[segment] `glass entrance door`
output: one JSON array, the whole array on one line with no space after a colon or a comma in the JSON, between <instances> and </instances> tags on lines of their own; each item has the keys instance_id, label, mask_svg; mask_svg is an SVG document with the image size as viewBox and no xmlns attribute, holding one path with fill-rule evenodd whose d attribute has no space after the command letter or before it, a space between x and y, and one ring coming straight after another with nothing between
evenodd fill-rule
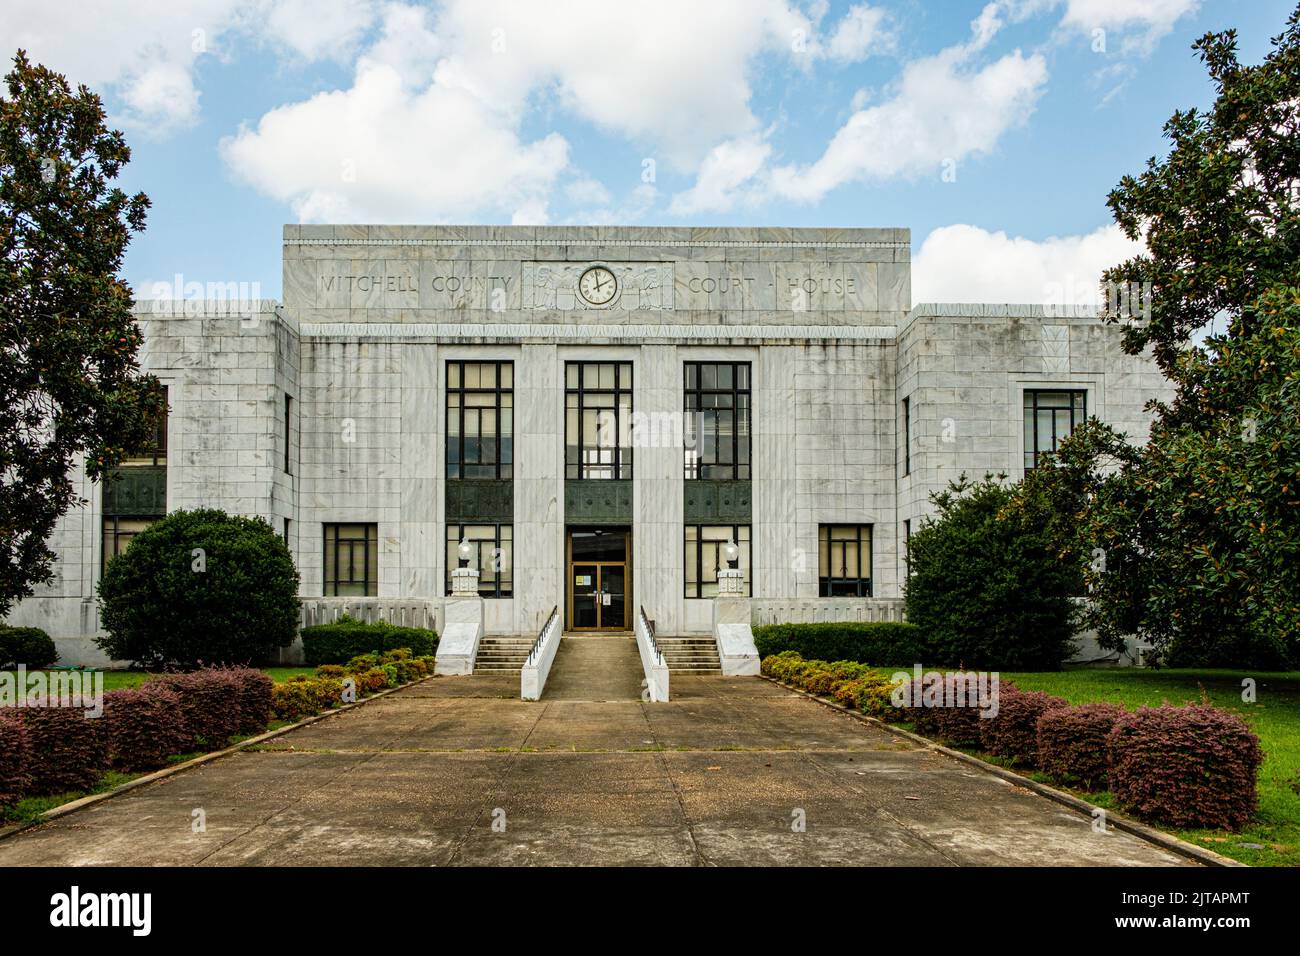
<instances>
[{"instance_id":1,"label":"glass entrance door","mask_svg":"<svg viewBox=\"0 0 1300 956\"><path fill-rule=\"evenodd\" d=\"M572 630L623 630L627 629L626 612L626 567L624 562L574 562L571 566L570 582L571 594L569 621Z\"/></svg>"},{"instance_id":2,"label":"glass entrance door","mask_svg":"<svg viewBox=\"0 0 1300 956\"><path fill-rule=\"evenodd\" d=\"M568 535L568 544L567 627L579 631L625 631L631 626L628 612L631 569L630 529L625 527L593 528L570 528Z\"/></svg>"}]
</instances>

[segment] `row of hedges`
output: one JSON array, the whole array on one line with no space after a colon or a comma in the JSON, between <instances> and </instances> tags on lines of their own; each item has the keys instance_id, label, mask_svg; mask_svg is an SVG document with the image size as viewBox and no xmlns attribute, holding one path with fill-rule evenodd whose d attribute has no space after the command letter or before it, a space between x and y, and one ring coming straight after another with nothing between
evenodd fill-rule
<instances>
[{"instance_id":1,"label":"row of hedges","mask_svg":"<svg viewBox=\"0 0 1300 956\"><path fill-rule=\"evenodd\" d=\"M89 718L83 709L62 707L27 707L0 712L0 806L12 804L22 797L55 794L92 789L106 771L141 772L160 768L174 755L197 750L214 750L226 746L231 736L262 732L270 721L273 681L263 672L246 668L210 668L190 673L161 675L136 688L106 692L102 716Z\"/></svg>"},{"instance_id":2,"label":"row of hedges","mask_svg":"<svg viewBox=\"0 0 1300 956\"><path fill-rule=\"evenodd\" d=\"M1000 683L996 716L985 718L978 707L895 706L894 691L902 686L854 661L805 660L796 652L788 651L763 659L762 673L811 693L832 696L842 704L887 721L911 722L917 731L956 746L977 748L1014 766L1040 770L1059 781L1096 790L1109 789L1120 807L1137 815L1175 827L1241 829L1257 807L1256 778L1263 756L1258 739L1239 715L1207 705L1143 707L1132 713L1114 704L1096 703L1077 706L1043 692L1025 691L1006 681ZM922 686L916 685L899 700L914 704L922 702Z\"/></svg>"},{"instance_id":3,"label":"row of hedges","mask_svg":"<svg viewBox=\"0 0 1300 956\"><path fill-rule=\"evenodd\" d=\"M915 625L903 622L824 622L826 623L761 625L753 628L755 642L760 658L791 650L809 659L910 666L916 662L930 660L922 633Z\"/></svg>"},{"instance_id":4,"label":"row of hedges","mask_svg":"<svg viewBox=\"0 0 1300 956\"><path fill-rule=\"evenodd\" d=\"M311 716L353 700L430 675L434 672L435 659L429 655L414 656L409 648L398 648L382 654L368 653L355 656L345 664L323 664L318 666L314 677L302 675L275 686L271 702L272 711L276 719L295 720Z\"/></svg>"},{"instance_id":5,"label":"row of hedges","mask_svg":"<svg viewBox=\"0 0 1300 956\"><path fill-rule=\"evenodd\" d=\"M389 651L406 648L416 657L435 654L439 636L432 630L399 626L380 621L368 624L345 615L335 622L303 628L301 632L306 663L311 666L327 664L341 665L359 655L370 654L382 654Z\"/></svg>"},{"instance_id":6,"label":"row of hedges","mask_svg":"<svg viewBox=\"0 0 1300 956\"><path fill-rule=\"evenodd\" d=\"M57 661L59 656L53 641L43 629L32 627L15 627L0 624L0 670L12 669L21 665L33 670L48 667Z\"/></svg>"}]
</instances>

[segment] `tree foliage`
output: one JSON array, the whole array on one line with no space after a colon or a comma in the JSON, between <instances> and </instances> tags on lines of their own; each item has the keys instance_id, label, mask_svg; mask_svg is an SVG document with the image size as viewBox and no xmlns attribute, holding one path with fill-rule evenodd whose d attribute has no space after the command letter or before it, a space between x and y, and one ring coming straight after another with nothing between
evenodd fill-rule
<instances>
[{"instance_id":1,"label":"tree foliage","mask_svg":"<svg viewBox=\"0 0 1300 956\"><path fill-rule=\"evenodd\" d=\"M1125 177L1109 198L1116 220L1130 237L1143 239L1149 251L1104 273L1108 283L1152 283L1149 322L1110 313L1106 319L1125 323L1125 349L1136 355L1148 347L1175 387L1173 402L1152 405L1155 417L1146 445L1133 447L1120 432L1093 421L1062 443L1053 468L1037 470L1024 487L1055 498L1074 520L1053 528L1057 552L1084 569L1091 599L1084 623L1096 628L1104 646L1118 649L1130 633L1154 644L1157 659L1190 665L1286 666L1300 657L1300 351L1300 6L1262 64L1245 67L1238 61L1235 32L1209 33L1195 44L1218 93L1212 109L1179 111L1164 127L1172 148L1164 159L1151 159L1143 175ZM1214 318L1226 331L1197 343L1193 336Z\"/></svg>"},{"instance_id":2,"label":"tree foliage","mask_svg":"<svg viewBox=\"0 0 1300 956\"><path fill-rule=\"evenodd\" d=\"M1081 588L1077 567L1057 559L1053 539L1043 527L1048 514L1027 501L1019 510L1011 510L1012 490L991 475L975 483L964 476L930 498L938 512L910 536L905 594L907 620L919 628L938 665L1015 670L1056 669L1071 654L1076 606L1071 599Z\"/></svg>"},{"instance_id":3,"label":"tree foliage","mask_svg":"<svg viewBox=\"0 0 1300 956\"><path fill-rule=\"evenodd\" d=\"M163 399L157 381L139 374L136 356L142 336L131 314L131 290L117 275L131 233L143 229L148 200L142 193L131 197L112 185L131 155L120 133L107 129L101 99L83 86L73 92L64 76L30 63L19 50L0 102L0 614L51 576L52 553L45 543L60 516L77 501L69 474L77 454L85 455L87 475L97 479L111 472L128 448L143 443Z\"/></svg>"},{"instance_id":4,"label":"tree foliage","mask_svg":"<svg viewBox=\"0 0 1300 956\"><path fill-rule=\"evenodd\" d=\"M110 657L152 668L170 665L192 667L202 664L262 664L279 648L291 644L297 633L300 612L299 577L283 539L263 519L229 515L213 508L173 512L134 537L125 552L107 562L99 587L105 636L96 641Z\"/></svg>"}]
</instances>

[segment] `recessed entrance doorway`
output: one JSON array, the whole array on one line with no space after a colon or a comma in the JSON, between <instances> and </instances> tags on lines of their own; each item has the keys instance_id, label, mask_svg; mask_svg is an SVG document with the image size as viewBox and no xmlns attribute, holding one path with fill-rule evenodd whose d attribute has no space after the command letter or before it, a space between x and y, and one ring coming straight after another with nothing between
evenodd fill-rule
<instances>
[{"instance_id":1,"label":"recessed entrance doorway","mask_svg":"<svg viewBox=\"0 0 1300 956\"><path fill-rule=\"evenodd\" d=\"M631 589L630 543L631 531L628 527L569 528L567 539L567 630L584 632L625 631L629 629L629 605Z\"/></svg>"}]
</instances>

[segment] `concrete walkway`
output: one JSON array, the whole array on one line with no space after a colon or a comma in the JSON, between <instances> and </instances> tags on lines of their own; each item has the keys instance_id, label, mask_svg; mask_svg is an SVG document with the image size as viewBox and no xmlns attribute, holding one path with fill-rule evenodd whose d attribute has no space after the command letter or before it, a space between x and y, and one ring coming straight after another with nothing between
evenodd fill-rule
<instances>
[{"instance_id":1,"label":"concrete walkway","mask_svg":"<svg viewBox=\"0 0 1300 956\"><path fill-rule=\"evenodd\" d=\"M1181 858L1120 832L1094 833L1089 819L1032 793L755 678L674 676L672 703L517 700L518 678L514 674L434 679L277 738L262 748L223 758L0 841L0 865L670 864L675 865L1186 865ZM196 808L205 811L206 832L191 832Z\"/></svg>"},{"instance_id":2,"label":"concrete walkway","mask_svg":"<svg viewBox=\"0 0 1300 956\"><path fill-rule=\"evenodd\" d=\"M562 639L542 696L542 700L636 701L641 699L644 674L634 637L618 635L565 635Z\"/></svg>"}]
</instances>

